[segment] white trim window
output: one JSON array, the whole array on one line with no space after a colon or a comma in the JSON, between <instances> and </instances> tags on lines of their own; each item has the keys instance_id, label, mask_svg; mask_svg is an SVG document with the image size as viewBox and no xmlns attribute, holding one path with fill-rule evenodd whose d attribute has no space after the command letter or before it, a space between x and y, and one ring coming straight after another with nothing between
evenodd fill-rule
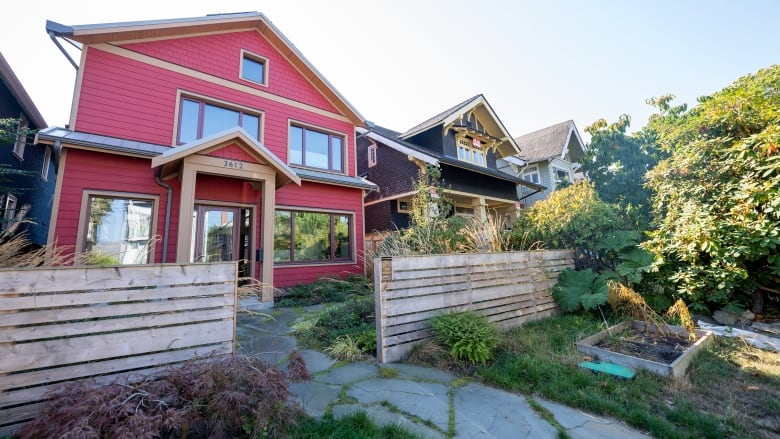
<instances>
[{"instance_id":1,"label":"white trim window","mask_svg":"<svg viewBox=\"0 0 780 439\"><path fill-rule=\"evenodd\" d=\"M51 150L48 146L44 146L44 155L43 162L41 170L41 179L44 181L48 181L48 174L50 166L51 160Z\"/></svg>"},{"instance_id":2,"label":"white trim window","mask_svg":"<svg viewBox=\"0 0 780 439\"><path fill-rule=\"evenodd\" d=\"M268 84L268 59L264 57L246 51L242 51L242 56L240 70L240 75L241 79L265 86Z\"/></svg>"},{"instance_id":3,"label":"white trim window","mask_svg":"<svg viewBox=\"0 0 780 439\"><path fill-rule=\"evenodd\" d=\"M485 153L481 148L481 143L479 139L459 138L457 141L457 152L459 160L469 162L483 167L487 166L485 157Z\"/></svg>"},{"instance_id":4,"label":"white trim window","mask_svg":"<svg viewBox=\"0 0 780 439\"><path fill-rule=\"evenodd\" d=\"M526 168L523 172L522 178L527 181L532 182L530 183L540 184L540 176L539 171L537 166L532 166Z\"/></svg>"},{"instance_id":5,"label":"white trim window","mask_svg":"<svg viewBox=\"0 0 780 439\"><path fill-rule=\"evenodd\" d=\"M571 175L568 169L561 168L553 165L552 170L554 182L556 187L564 181L570 183L572 182Z\"/></svg>"},{"instance_id":6,"label":"white trim window","mask_svg":"<svg viewBox=\"0 0 780 439\"><path fill-rule=\"evenodd\" d=\"M4 231L10 227L14 220L16 212L17 202L17 198L11 194L7 194L6 196L4 208L2 225L1 229Z\"/></svg>"},{"instance_id":7,"label":"white trim window","mask_svg":"<svg viewBox=\"0 0 780 439\"><path fill-rule=\"evenodd\" d=\"M18 160L23 161L27 138L28 128L28 122L23 115L20 115L19 120L16 142L15 141L13 152L14 155Z\"/></svg>"},{"instance_id":8,"label":"white trim window","mask_svg":"<svg viewBox=\"0 0 780 439\"><path fill-rule=\"evenodd\" d=\"M377 145L370 145L368 148L367 152L368 160L368 167L374 167L377 163Z\"/></svg>"}]
</instances>

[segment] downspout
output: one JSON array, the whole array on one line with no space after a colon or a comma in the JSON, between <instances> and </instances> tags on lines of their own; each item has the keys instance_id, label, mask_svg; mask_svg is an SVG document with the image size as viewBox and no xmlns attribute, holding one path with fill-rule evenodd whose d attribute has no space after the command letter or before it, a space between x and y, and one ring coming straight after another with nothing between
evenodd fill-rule
<instances>
[{"instance_id":1,"label":"downspout","mask_svg":"<svg viewBox=\"0 0 780 439\"><path fill-rule=\"evenodd\" d=\"M155 173L155 181L160 186L166 188L167 192L165 218L163 238L163 246L162 263L166 263L167 261L168 242L172 201L172 187L161 180L161 174L162 168L158 167Z\"/></svg>"}]
</instances>

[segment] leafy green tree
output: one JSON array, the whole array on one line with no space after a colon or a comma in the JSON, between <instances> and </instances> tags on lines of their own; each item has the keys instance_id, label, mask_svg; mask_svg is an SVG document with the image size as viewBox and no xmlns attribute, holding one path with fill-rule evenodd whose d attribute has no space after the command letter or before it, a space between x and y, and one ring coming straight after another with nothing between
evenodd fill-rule
<instances>
[{"instance_id":1,"label":"leafy green tree","mask_svg":"<svg viewBox=\"0 0 780 439\"><path fill-rule=\"evenodd\" d=\"M513 226L512 234L514 243L528 243L539 242L548 248L567 248L582 247L590 249L595 248L595 243L608 234L624 228L625 224L612 205L601 200L591 184L583 181L575 183L565 188L554 191L546 199L537 202L523 212Z\"/></svg>"},{"instance_id":2,"label":"leafy green tree","mask_svg":"<svg viewBox=\"0 0 780 439\"><path fill-rule=\"evenodd\" d=\"M762 311L765 292L780 293L780 66L776 65L739 79L731 85L713 95L699 99L699 105L689 110L682 106L672 107L668 96L654 101L661 113L652 117L646 129L670 157L660 162L649 174L648 186L655 192L653 200L657 228L644 246L653 252L669 273L681 296L699 310L706 306L747 305L752 294L754 311Z\"/></svg>"},{"instance_id":3,"label":"leafy green tree","mask_svg":"<svg viewBox=\"0 0 780 439\"><path fill-rule=\"evenodd\" d=\"M22 188L12 184L14 181L21 177L30 177L38 174L35 172L16 169L6 164L0 164L0 194L13 193L29 190L29 188ZM35 132L25 127L20 127L19 119L11 118L0 118L0 145L11 145L16 142L19 135L27 137Z\"/></svg>"},{"instance_id":4,"label":"leafy green tree","mask_svg":"<svg viewBox=\"0 0 780 439\"><path fill-rule=\"evenodd\" d=\"M583 163L583 168L602 200L619 206L621 211L635 227L641 230L649 228L651 217L651 191L644 187L645 175L658 161L658 151L653 147L652 137L641 134L631 136L625 133L630 124L630 116L622 114L616 123L609 124L602 118L584 129L592 136Z\"/></svg>"}]
</instances>

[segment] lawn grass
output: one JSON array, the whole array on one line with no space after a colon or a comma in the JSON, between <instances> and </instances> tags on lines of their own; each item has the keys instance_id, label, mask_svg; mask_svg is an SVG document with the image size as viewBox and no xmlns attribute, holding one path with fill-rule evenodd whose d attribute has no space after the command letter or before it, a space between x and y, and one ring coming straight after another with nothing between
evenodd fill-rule
<instances>
[{"instance_id":1,"label":"lawn grass","mask_svg":"<svg viewBox=\"0 0 780 439\"><path fill-rule=\"evenodd\" d=\"M336 419L331 416L326 416L322 419L306 418L287 431L290 439L324 438L343 439L414 439L419 437L396 425L392 424L380 427L376 426L364 412L359 412Z\"/></svg>"},{"instance_id":2,"label":"lawn grass","mask_svg":"<svg viewBox=\"0 0 780 439\"><path fill-rule=\"evenodd\" d=\"M575 350L574 342L603 328L603 321L588 315L564 315L533 322L503 334L495 361L477 369L477 374L486 384L530 395L536 395L593 413L612 416L660 438L695 438L760 437L778 426L777 409L780 399L780 355L763 352L729 339L720 338L694 360L685 378L675 381L640 371L632 381L604 375L598 375L578 367L583 355Z\"/></svg>"}]
</instances>

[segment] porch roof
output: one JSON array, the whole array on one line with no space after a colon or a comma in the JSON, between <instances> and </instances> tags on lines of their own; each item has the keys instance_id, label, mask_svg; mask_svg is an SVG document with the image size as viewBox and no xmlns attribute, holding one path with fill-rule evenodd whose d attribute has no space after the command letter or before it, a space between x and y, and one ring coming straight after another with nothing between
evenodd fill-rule
<instances>
[{"instance_id":1,"label":"porch roof","mask_svg":"<svg viewBox=\"0 0 780 439\"><path fill-rule=\"evenodd\" d=\"M315 182L331 184L362 189L369 190L375 190L378 188L376 184L366 179L359 177L355 177L310 169L306 168L292 167L301 180Z\"/></svg>"},{"instance_id":2,"label":"porch roof","mask_svg":"<svg viewBox=\"0 0 780 439\"><path fill-rule=\"evenodd\" d=\"M179 161L188 156L217 147L231 143L239 143L245 146L245 150L261 162L266 163L277 172L276 186L280 187L292 182L300 186L301 180L294 170L288 166L275 155L240 127L234 127L195 141L167 149L161 154L154 157L151 164L152 168L168 165Z\"/></svg>"}]
</instances>

